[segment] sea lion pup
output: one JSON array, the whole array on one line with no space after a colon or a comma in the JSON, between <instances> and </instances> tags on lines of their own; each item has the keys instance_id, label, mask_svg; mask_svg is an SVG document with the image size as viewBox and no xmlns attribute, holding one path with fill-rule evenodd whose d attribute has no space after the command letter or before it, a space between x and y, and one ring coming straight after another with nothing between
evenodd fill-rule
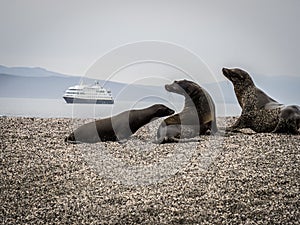
<instances>
[{"instance_id":1,"label":"sea lion pup","mask_svg":"<svg viewBox=\"0 0 300 225\"><path fill-rule=\"evenodd\" d=\"M280 133L299 134L300 120L300 106L285 106L279 103L270 97L260 89L256 87L252 79L248 73L238 68L231 69L223 68L222 71L225 77L229 79L232 82L237 99L242 109L241 115L235 123L235 124L225 130L227 131L238 131L238 129L249 128L257 132L269 132Z\"/></svg>"},{"instance_id":2,"label":"sea lion pup","mask_svg":"<svg viewBox=\"0 0 300 225\"><path fill-rule=\"evenodd\" d=\"M83 125L78 128L68 136L64 141L75 144L84 142L87 143L92 143L110 141L120 141L126 139L136 132L139 128L152 121L155 119L173 114L175 111L161 104L156 104L144 109L126 111L112 117L98 120Z\"/></svg>"},{"instance_id":3,"label":"sea lion pup","mask_svg":"<svg viewBox=\"0 0 300 225\"><path fill-rule=\"evenodd\" d=\"M192 138L201 135L209 134L213 134L217 131L215 110L215 106L213 101L211 97L206 90L202 88L197 84L191 81L185 80L181 80L179 81L175 81L171 84L165 85L165 89L170 92L176 93L185 96L185 104L183 110L179 113L165 119L160 125L157 132L157 137L155 142L158 143L179 142L183 138ZM187 127L188 131L186 135L184 131Z\"/></svg>"}]
</instances>

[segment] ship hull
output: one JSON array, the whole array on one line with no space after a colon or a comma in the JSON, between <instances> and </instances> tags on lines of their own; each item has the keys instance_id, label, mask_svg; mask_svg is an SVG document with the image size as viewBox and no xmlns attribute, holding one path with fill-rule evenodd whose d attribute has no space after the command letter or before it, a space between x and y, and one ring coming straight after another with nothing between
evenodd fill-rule
<instances>
[{"instance_id":1,"label":"ship hull","mask_svg":"<svg viewBox=\"0 0 300 225\"><path fill-rule=\"evenodd\" d=\"M111 100L95 99L87 99L79 98L65 97L65 96L63 97L66 102L66 103L71 104L114 104L114 100L113 99Z\"/></svg>"}]
</instances>

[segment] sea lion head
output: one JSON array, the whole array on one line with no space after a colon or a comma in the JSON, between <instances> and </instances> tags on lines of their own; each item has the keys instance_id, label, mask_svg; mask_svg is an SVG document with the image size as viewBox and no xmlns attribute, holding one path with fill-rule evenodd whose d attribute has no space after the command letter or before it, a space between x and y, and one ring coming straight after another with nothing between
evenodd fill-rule
<instances>
[{"instance_id":1,"label":"sea lion head","mask_svg":"<svg viewBox=\"0 0 300 225\"><path fill-rule=\"evenodd\" d=\"M227 69L229 68L223 68L222 71L225 77L231 81L235 87L246 87L254 85L254 83L252 79L249 74L245 71L241 69L237 68Z\"/></svg>"},{"instance_id":2,"label":"sea lion head","mask_svg":"<svg viewBox=\"0 0 300 225\"><path fill-rule=\"evenodd\" d=\"M169 84L165 85L165 89L170 92L171 92L186 96L192 96L193 92L195 92L195 90L201 90L201 87L195 83L191 81L185 80L178 80L180 81L175 81L171 84Z\"/></svg>"},{"instance_id":3,"label":"sea lion head","mask_svg":"<svg viewBox=\"0 0 300 225\"><path fill-rule=\"evenodd\" d=\"M162 104L156 104L154 105L150 108L155 108L155 116L158 117L162 117L171 115L175 113L175 111Z\"/></svg>"}]
</instances>

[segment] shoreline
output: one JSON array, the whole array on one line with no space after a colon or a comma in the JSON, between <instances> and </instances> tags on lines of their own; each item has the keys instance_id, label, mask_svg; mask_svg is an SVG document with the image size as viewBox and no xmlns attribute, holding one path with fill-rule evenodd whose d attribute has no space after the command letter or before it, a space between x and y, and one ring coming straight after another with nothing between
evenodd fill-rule
<instances>
[{"instance_id":1,"label":"shoreline","mask_svg":"<svg viewBox=\"0 0 300 225\"><path fill-rule=\"evenodd\" d=\"M218 224L222 223L263 224L296 224L300 215L299 204L300 170L300 136L273 134L235 134L228 137L201 137L196 142L160 145L153 144L150 140L154 137L158 122L154 121L142 128L125 143L108 142L90 146L65 144L63 140L73 127L71 118L54 118L0 117L1 125L0 141L1 151L1 208L2 220L4 224L26 223L31 224L50 223L97 224L101 223L118 224ZM138 170L152 167L154 165L160 166L160 173L154 170ZM112 156L111 164L106 164L110 160L102 156ZM233 119L231 116L227 122L231 123Z\"/></svg>"}]
</instances>

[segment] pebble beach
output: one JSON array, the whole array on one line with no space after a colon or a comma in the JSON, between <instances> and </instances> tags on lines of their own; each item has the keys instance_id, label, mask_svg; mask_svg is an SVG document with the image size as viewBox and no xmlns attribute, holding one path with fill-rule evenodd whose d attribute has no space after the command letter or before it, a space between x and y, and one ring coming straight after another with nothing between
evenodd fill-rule
<instances>
[{"instance_id":1,"label":"pebble beach","mask_svg":"<svg viewBox=\"0 0 300 225\"><path fill-rule=\"evenodd\" d=\"M64 139L76 125L72 119L62 118L42 118L0 117L0 146L1 150L0 165L0 199L1 203L0 210L1 224L299 224L300 212L300 197L299 193L300 183L300 135L258 134L247 130L243 133L236 133L228 135L205 136L181 143L159 145L152 142L160 121L154 121L138 130L126 143L113 142L75 145L65 143ZM219 125L231 124L236 118L218 119Z\"/></svg>"}]
</instances>

